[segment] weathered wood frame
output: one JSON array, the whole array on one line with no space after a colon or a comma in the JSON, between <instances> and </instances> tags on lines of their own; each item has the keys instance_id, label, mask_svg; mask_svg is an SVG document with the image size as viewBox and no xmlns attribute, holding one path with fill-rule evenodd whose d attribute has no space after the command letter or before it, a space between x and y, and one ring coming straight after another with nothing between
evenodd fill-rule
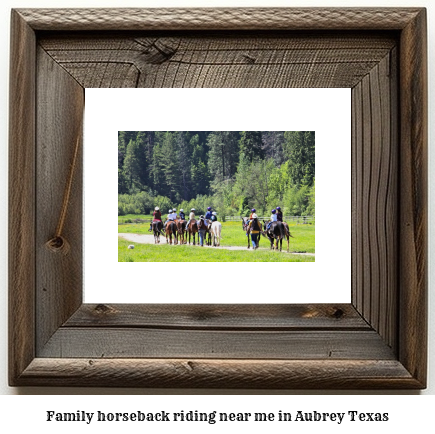
<instances>
[{"instance_id":1,"label":"weathered wood frame","mask_svg":"<svg viewBox=\"0 0 435 434\"><path fill-rule=\"evenodd\" d=\"M12 386L30 385L142 387L179 387L301 389L426 388L427 326L427 130L426 9L372 9L314 8L310 9L225 9L61 10L25 9L12 11L10 94L9 307L9 381ZM154 31L169 35L190 35L201 38L204 32L259 32L266 36L272 32L327 32L338 35L348 32L369 35L376 31L398 40L386 60L377 64L352 87L352 212L352 304L343 305L82 305L82 169L80 163L72 188L64 235L72 246L68 255L50 252L43 246L55 230L76 138L81 136L85 92L78 80L40 41L60 37L67 31L72 39L88 32L115 32L118 38L133 32Z\"/></svg>"}]
</instances>

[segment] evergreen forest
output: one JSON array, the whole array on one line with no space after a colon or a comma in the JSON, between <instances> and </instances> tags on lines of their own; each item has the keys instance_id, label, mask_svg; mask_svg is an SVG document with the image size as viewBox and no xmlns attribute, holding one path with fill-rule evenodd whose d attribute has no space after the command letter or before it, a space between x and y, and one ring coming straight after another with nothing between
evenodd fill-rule
<instances>
[{"instance_id":1,"label":"evergreen forest","mask_svg":"<svg viewBox=\"0 0 435 434\"><path fill-rule=\"evenodd\" d=\"M285 215L301 216L315 215L315 133L310 131L118 131L118 215L135 214L150 214L158 205L164 215L173 207L183 208L187 214L192 207L199 213L204 213L207 207L211 206L221 219L227 215L245 216L255 207L258 215L268 216L273 208L280 205Z\"/></svg>"}]
</instances>

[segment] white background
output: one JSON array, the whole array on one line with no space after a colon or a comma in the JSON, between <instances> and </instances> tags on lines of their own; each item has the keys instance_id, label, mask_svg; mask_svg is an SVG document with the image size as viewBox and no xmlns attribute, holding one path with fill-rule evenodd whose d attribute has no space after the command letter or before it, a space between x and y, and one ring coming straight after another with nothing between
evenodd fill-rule
<instances>
[{"instance_id":1,"label":"white background","mask_svg":"<svg viewBox=\"0 0 435 434\"><path fill-rule=\"evenodd\" d=\"M216 407L236 410L244 405L276 411L287 408L326 411L346 411L350 409L358 409L362 411L391 411L395 420L389 425L362 424L353 427L354 432L370 432L374 433L419 431L424 433L433 423L435 381L435 351L433 314L435 307L433 294L434 268L431 262L435 247L435 237L430 224L429 277L429 387L424 391L387 392L383 391L359 391L351 392L317 391L318 395L326 394L331 396L311 396L311 392L285 391L281 392L243 391L223 391L234 396L213 396L214 390L141 390L69 388L8 388L7 383L7 167L9 30L10 7L77 7L210 6L333 6L350 7L349 1L311 0L290 1L274 0L269 2L252 0L201 1L187 0L178 1L174 0L153 1L137 0L73 0L62 2L51 0L31 1L3 0L0 5L0 57L0 120L1 124L0 133L0 288L0 393L7 395L31 395L40 394L45 396L0 396L0 426L7 432L19 429L37 431L75 433L82 425L48 426L44 421L44 410L51 409L66 411L100 408L114 411L126 408L134 410L144 408L155 410L166 408L176 411L182 406L187 409ZM428 8L429 39L429 140L435 128L435 116L433 108L433 97L435 89L435 81L431 78L434 67L435 21L435 6L432 1L413 1L409 0L381 1L360 0L351 5L358 6L424 6ZM327 432L338 431L336 424L297 426L279 428L283 432L318 432L319 428ZM433 146L430 142L430 184L434 182ZM429 206L430 218L433 222L434 189L430 189ZM207 396L142 396L142 395L175 394L207 394ZM108 396L95 398L90 394L115 394L129 395L118 399ZM125 429L125 425L110 425L110 431ZM257 426L253 431L263 432L273 426ZM141 425L133 430L142 433L147 429ZM177 430L192 430L191 426L184 427L180 425ZM233 425L231 429L238 432L243 426ZM399 394L401 396L365 396L370 395L383 395ZM87 429L95 433L95 427L91 425ZM207 427L201 424L201 431L206 431ZM415 396L419 394L432 396L423 397ZM347 430L350 425L342 425ZM258 395L252 397L245 394ZM308 394L309 396L293 396Z\"/></svg>"},{"instance_id":2,"label":"white background","mask_svg":"<svg viewBox=\"0 0 435 434\"><path fill-rule=\"evenodd\" d=\"M85 188L85 301L89 303L325 303L349 303L351 291L351 89L87 89L85 116ZM118 263L117 222L118 130L133 131L144 130L167 131L242 131L246 130L269 131L315 131L316 153L316 261L288 263L203 263L171 263L171 276L167 276L168 263ZM337 217L332 207L340 202L340 227L337 231ZM101 219L101 210L105 210L106 218ZM245 236L240 229L240 238Z\"/></svg>"}]
</instances>

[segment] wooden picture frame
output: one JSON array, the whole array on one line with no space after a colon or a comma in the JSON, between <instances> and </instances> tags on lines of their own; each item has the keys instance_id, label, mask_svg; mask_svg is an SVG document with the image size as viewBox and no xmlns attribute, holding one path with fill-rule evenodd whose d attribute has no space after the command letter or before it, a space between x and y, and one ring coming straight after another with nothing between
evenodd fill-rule
<instances>
[{"instance_id":1,"label":"wooden picture frame","mask_svg":"<svg viewBox=\"0 0 435 434\"><path fill-rule=\"evenodd\" d=\"M75 386L292 389L417 389L426 387L427 351L427 79L426 10L422 8L347 8L265 9L24 9L12 10L10 90L9 311L9 381L12 386ZM82 304L82 170L81 147L85 87L348 87L352 89L352 303L343 305L101 305Z\"/></svg>"}]
</instances>

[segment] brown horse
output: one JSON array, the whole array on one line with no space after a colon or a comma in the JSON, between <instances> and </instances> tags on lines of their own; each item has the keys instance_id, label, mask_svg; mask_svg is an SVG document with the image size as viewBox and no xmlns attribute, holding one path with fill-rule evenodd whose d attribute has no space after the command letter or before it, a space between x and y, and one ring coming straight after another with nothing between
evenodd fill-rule
<instances>
[{"instance_id":1,"label":"brown horse","mask_svg":"<svg viewBox=\"0 0 435 434\"><path fill-rule=\"evenodd\" d=\"M163 229L163 225L162 221L158 220L154 220L151 225L154 236L154 238L155 244L160 243L160 234L163 234L162 229Z\"/></svg>"},{"instance_id":2,"label":"brown horse","mask_svg":"<svg viewBox=\"0 0 435 434\"><path fill-rule=\"evenodd\" d=\"M174 237L174 245L177 244L177 226L175 222L176 221L168 221L166 225L165 231L166 235L166 239L167 243L172 244L172 234Z\"/></svg>"},{"instance_id":3,"label":"brown horse","mask_svg":"<svg viewBox=\"0 0 435 434\"><path fill-rule=\"evenodd\" d=\"M251 246L250 232L249 225L249 218L247 217L242 217L242 227L244 231L246 234L248 240L248 244L247 248L249 249ZM260 221L261 220L257 220L260 227L260 232L258 235L257 243L257 247L259 247L260 237L261 239L261 234L263 233L262 224Z\"/></svg>"},{"instance_id":4,"label":"brown horse","mask_svg":"<svg viewBox=\"0 0 435 434\"><path fill-rule=\"evenodd\" d=\"M195 234L199 233L198 232L198 229L195 218L194 220L193 218L189 223L189 225L186 229L188 234L189 242L190 245L191 235L193 236L193 245L195 245Z\"/></svg>"},{"instance_id":5,"label":"brown horse","mask_svg":"<svg viewBox=\"0 0 435 434\"><path fill-rule=\"evenodd\" d=\"M186 240L185 240L186 222L187 224L186 220L182 219L177 219L176 221L177 229L180 240L180 244L185 244L187 241L187 233L186 236Z\"/></svg>"}]
</instances>

